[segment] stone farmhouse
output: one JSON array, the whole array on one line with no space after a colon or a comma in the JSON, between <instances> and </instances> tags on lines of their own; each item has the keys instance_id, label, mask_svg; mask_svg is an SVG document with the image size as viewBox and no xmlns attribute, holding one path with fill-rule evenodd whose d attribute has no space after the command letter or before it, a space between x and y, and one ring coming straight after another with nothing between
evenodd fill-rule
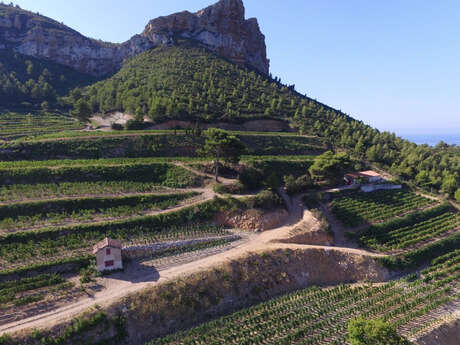
<instances>
[{"instance_id":1,"label":"stone farmhouse","mask_svg":"<svg viewBox=\"0 0 460 345\"><path fill-rule=\"evenodd\" d=\"M122 257L122 245L120 241L108 238L105 239L93 246L93 253L96 257L96 262L97 270L101 272L104 271L118 270L123 268Z\"/></svg>"},{"instance_id":2,"label":"stone farmhouse","mask_svg":"<svg viewBox=\"0 0 460 345\"><path fill-rule=\"evenodd\" d=\"M363 171L351 173L346 174L344 177L345 182L349 185L358 185L372 183L376 183L384 181L384 178L378 173L374 171L370 170L366 171Z\"/></svg>"}]
</instances>

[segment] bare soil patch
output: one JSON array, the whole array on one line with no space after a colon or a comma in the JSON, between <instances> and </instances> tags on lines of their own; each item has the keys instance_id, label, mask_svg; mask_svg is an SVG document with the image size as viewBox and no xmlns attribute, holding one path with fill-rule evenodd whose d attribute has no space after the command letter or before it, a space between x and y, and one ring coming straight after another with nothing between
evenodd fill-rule
<instances>
[{"instance_id":1,"label":"bare soil patch","mask_svg":"<svg viewBox=\"0 0 460 345\"><path fill-rule=\"evenodd\" d=\"M327 225L315 218L311 211L305 210L303 219L289 232L288 238L279 240L282 243L307 244L312 245L319 245L330 246L334 244L334 238L333 233L327 230Z\"/></svg>"},{"instance_id":2,"label":"bare soil patch","mask_svg":"<svg viewBox=\"0 0 460 345\"><path fill-rule=\"evenodd\" d=\"M101 115L97 115L93 116L90 120L94 123L95 123L99 126L108 129L106 130L111 130L111 126L114 122L121 125L125 125L127 121L128 121L135 118L132 115L120 112L113 112L103 116Z\"/></svg>"},{"instance_id":3,"label":"bare soil patch","mask_svg":"<svg viewBox=\"0 0 460 345\"><path fill-rule=\"evenodd\" d=\"M244 230L258 232L270 230L278 227L285 222L289 215L285 209L278 209L265 212L261 210L250 209L242 212L225 211L218 214L215 219L218 224Z\"/></svg>"}]
</instances>

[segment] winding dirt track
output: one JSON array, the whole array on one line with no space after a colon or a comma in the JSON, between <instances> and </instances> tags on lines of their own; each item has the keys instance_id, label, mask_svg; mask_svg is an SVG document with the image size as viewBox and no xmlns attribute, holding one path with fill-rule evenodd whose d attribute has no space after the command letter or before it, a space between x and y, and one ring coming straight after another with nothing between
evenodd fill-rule
<instances>
[{"instance_id":1,"label":"winding dirt track","mask_svg":"<svg viewBox=\"0 0 460 345\"><path fill-rule=\"evenodd\" d=\"M380 257L385 255L368 252L364 250L344 247L330 247L314 245L282 244L277 241L289 236L289 232L301 221L309 221L314 216L309 212L304 212L304 207L300 196L291 199L282 193L289 210L289 217L283 226L260 234L251 234L239 245L227 251L173 267L158 271L154 269L134 269L121 273L115 274L103 279L106 288L74 303L69 304L50 312L0 326L0 334L17 332L27 329L38 329L50 327L61 322L72 319L97 304L102 307L107 306L129 294L151 286L169 281L188 274L214 267L228 261L233 261L249 253L280 248L301 249L314 248L367 256ZM202 203L213 198L216 194L210 186L204 193L204 199L194 204ZM185 207L189 207L191 204L165 211L166 212L173 212ZM230 183L235 181L227 179L222 179L222 183ZM196 174L208 175L193 170Z\"/></svg>"}]
</instances>

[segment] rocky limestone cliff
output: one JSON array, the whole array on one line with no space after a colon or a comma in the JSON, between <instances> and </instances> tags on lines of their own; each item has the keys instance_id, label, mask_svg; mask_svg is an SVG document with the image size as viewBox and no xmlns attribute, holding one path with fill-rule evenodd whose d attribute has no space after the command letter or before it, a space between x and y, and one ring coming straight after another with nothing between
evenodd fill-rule
<instances>
[{"instance_id":1,"label":"rocky limestone cliff","mask_svg":"<svg viewBox=\"0 0 460 345\"><path fill-rule=\"evenodd\" d=\"M192 13L185 11L165 17L160 17L151 21L146 27L142 35L156 44L173 43L176 37L181 37L195 40L203 44L210 49L238 64L251 66L265 74L269 74L269 61L266 56L265 36L261 32L256 18L245 20L245 10L242 0L222 0L196 13Z\"/></svg>"},{"instance_id":2,"label":"rocky limestone cliff","mask_svg":"<svg viewBox=\"0 0 460 345\"><path fill-rule=\"evenodd\" d=\"M134 36L129 40L121 44L106 43L88 38L63 24L38 14L5 5L0 5L0 49L10 49L22 54L50 60L68 66L72 67L81 72L99 76L113 73L120 68L124 60L128 58L160 45L174 44L178 37L193 39L199 43L236 63L250 66L267 75L269 71L269 62L266 57L265 36L261 33L256 19L245 20L245 12L242 0L222 0L215 4L194 14L187 12L183 12L152 20L146 27L142 34Z\"/></svg>"},{"instance_id":3,"label":"rocky limestone cliff","mask_svg":"<svg viewBox=\"0 0 460 345\"><path fill-rule=\"evenodd\" d=\"M4 5L0 5L0 49L10 49L22 54L53 61L74 68L78 71L94 75L103 75L115 72L127 57L133 56L153 47L152 43L140 35L135 36L130 40L122 44L112 44L94 40L86 37L61 23L35 13Z\"/></svg>"}]
</instances>

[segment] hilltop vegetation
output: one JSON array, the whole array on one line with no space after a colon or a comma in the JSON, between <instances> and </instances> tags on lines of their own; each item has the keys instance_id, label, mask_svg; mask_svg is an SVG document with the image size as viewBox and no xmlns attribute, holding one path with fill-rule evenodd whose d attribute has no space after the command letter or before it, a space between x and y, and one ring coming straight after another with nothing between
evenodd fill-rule
<instances>
[{"instance_id":1,"label":"hilltop vegetation","mask_svg":"<svg viewBox=\"0 0 460 345\"><path fill-rule=\"evenodd\" d=\"M149 116L155 123L170 119L198 120L207 122L221 120L235 121L247 118L261 117L265 118L290 116L308 106L308 100L298 97L288 88L255 72L233 64L202 48L194 46L189 42L176 46L158 48L136 56L126 63L121 70L112 77L88 88L85 93L85 97L94 112L104 112L115 109Z\"/></svg>"}]
</instances>

